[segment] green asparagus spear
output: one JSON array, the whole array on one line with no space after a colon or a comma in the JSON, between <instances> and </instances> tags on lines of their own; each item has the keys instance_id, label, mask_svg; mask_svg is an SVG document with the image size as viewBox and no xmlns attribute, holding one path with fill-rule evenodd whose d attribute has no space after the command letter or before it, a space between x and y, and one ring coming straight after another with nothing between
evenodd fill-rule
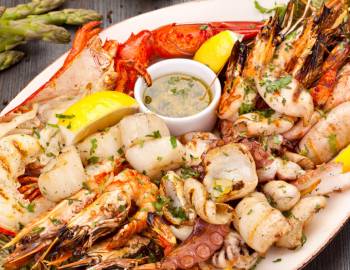
<instances>
[{"instance_id":1,"label":"green asparagus spear","mask_svg":"<svg viewBox=\"0 0 350 270\"><path fill-rule=\"evenodd\" d=\"M26 42L24 38L24 37L16 35L1 35L0 40L0 52L2 52L6 50L9 50L21 44L23 44Z\"/></svg>"},{"instance_id":2,"label":"green asparagus spear","mask_svg":"<svg viewBox=\"0 0 350 270\"><path fill-rule=\"evenodd\" d=\"M86 23L90 21L100 20L102 16L94 10L76 9L62 9L64 10L50 12L46 14L38 15L33 15L29 16L23 20L29 21L37 23L50 24L63 25L61 24L77 25L81 25Z\"/></svg>"},{"instance_id":3,"label":"green asparagus spear","mask_svg":"<svg viewBox=\"0 0 350 270\"><path fill-rule=\"evenodd\" d=\"M5 69L15 64L21 60L24 56L24 53L20 51L10 50L11 51L7 51L0 53L0 71Z\"/></svg>"},{"instance_id":4,"label":"green asparagus spear","mask_svg":"<svg viewBox=\"0 0 350 270\"><path fill-rule=\"evenodd\" d=\"M14 7L8 8L5 10L0 19L15 20L27 17L29 15L35 15L44 13L54 9L58 7L63 4L66 0L33 0L32 2L25 4L21 4Z\"/></svg>"},{"instance_id":5,"label":"green asparagus spear","mask_svg":"<svg viewBox=\"0 0 350 270\"><path fill-rule=\"evenodd\" d=\"M25 40L29 40L40 39L47 41L59 43L64 43L69 42L70 38L70 33L64 28L53 25L50 25L38 23L34 23L30 21L24 20L0 20L0 36L7 35L23 36Z\"/></svg>"}]
</instances>

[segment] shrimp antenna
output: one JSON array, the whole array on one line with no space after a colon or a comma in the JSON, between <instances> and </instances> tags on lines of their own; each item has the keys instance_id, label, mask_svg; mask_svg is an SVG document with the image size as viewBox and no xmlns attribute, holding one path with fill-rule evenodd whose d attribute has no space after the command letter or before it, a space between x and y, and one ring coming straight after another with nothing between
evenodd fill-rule
<instances>
[{"instance_id":1,"label":"shrimp antenna","mask_svg":"<svg viewBox=\"0 0 350 270\"><path fill-rule=\"evenodd\" d=\"M279 35L282 37L284 37L286 32L290 29L291 26L293 21L295 8L295 4L294 1L290 1L287 7L287 10L283 20L282 26L285 27L281 30Z\"/></svg>"},{"instance_id":2,"label":"shrimp antenna","mask_svg":"<svg viewBox=\"0 0 350 270\"><path fill-rule=\"evenodd\" d=\"M287 35L295 30L296 27L305 19L306 15L309 10L311 6L311 0L308 0L308 1L304 10L304 12L301 18L299 18L299 19L289 30L285 35Z\"/></svg>"}]
</instances>

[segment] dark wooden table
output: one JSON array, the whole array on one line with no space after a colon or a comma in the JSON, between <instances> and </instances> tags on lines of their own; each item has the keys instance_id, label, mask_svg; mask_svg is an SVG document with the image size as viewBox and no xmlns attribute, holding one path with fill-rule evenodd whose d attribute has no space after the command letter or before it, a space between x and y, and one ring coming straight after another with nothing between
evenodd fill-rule
<instances>
[{"instance_id":1,"label":"dark wooden table","mask_svg":"<svg viewBox=\"0 0 350 270\"><path fill-rule=\"evenodd\" d=\"M27 58L19 64L1 73L0 74L0 105L1 109L32 79L59 56L69 49L70 45L52 44L41 42L36 42L21 46L21 49L27 53ZM67 2L64 7L79 8L88 8L98 10L104 17L104 25L107 26L112 23L116 23L125 19L148 11L175 4L188 1L189 0L72 0ZM307 270L350 270L350 225L348 224L325 249L318 257L305 268ZM23 0L0 0L0 6L12 6L24 2ZM107 14L110 14L111 22L107 20ZM75 28L70 28L73 34ZM249 0L240 0L243 1L251 1ZM343 207L350 207L345 205Z\"/></svg>"}]
</instances>

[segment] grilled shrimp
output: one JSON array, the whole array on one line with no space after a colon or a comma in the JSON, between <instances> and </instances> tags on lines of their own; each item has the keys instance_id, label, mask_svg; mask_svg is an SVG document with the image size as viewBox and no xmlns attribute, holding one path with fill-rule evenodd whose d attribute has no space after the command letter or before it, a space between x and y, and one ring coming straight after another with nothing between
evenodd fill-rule
<instances>
[{"instance_id":1,"label":"grilled shrimp","mask_svg":"<svg viewBox=\"0 0 350 270\"><path fill-rule=\"evenodd\" d=\"M349 89L350 85L350 63L347 63L340 71L338 75L337 76L336 84L333 91L327 101L324 107L325 111L329 111L340 104L345 102L350 101L350 93Z\"/></svg>"},{"instance_id":2,"label":"grilled shrimp","mask_svg":"<svg viewBox=\"0 0 350 270\"><path fill-rule=\"evenodd\" d=\"M254 83L249 76L248 72L245 72L245 69L250 70L252 64L249 60L246 64L247 47L244 45L236 42L231 55L226 73L226 79L224 89L219 103L218 114L219 118L234 121L237 119L240 114L251 111L254 108L257 95L256 89ZM256 45L249 54L249 58L252 58L255 52Z\"/></svg>"},{"instance_id":3,"label":"grilled shrimp","mask_svg":"<svg viewBox=\"0 0 350 270\"><path fill-rule=\"evenodd\" d=\"M158 190L157 186L150 181L149 177L141 174L134 170L126 169L120 173L113 179L111 184L106 189L106 191L111 191L115 190L121 192L125 192L127 195L129 200L134 202L139 209L138 210L127 224L122 227L117 234L113 237L108 245L109 248L116 248L121 247L129 240L131 236L142 231L147 227L147 216L149 212L154 212L155 210L154 204L157 198Z\"/></svg>"},{"instance_id":4,"label":"grilled shrimp","mask_svg":"<svg viewBox=\"0 0 350 270\"><path fill-rule=\"evenodd\" d=\"M274 135L283 133L289 130L293 127L294 122L294 118L289 116L280 114L275 112L270 115L266 116L262 113L256 112L247 113L242 115L234 122L233 127L238 133L244 136L249 138L254 137Z\"/></svg>"},{"instance_id":5,"label":"grilled shrimp","mask_svg":"<svg viewBox=\"0 0 350 270\"><path fill-rule=\"evenodd\" d=\"M71 247L75 249L76 254L80 254L90 248L97 239L109 233L119 226L127 217L131 204L130 197L126 194L124 190L117 189L105 192L98 197L95 201L77 215L72 218L60 235L58 241L59 241L58 248L62 248ZM90 192L90 190L86 190L85 192Z\"/></svg>"},{"instance_id":6,"label":"grilled shrimp","mask_svg":"<svg viewBox=\"0 0 350 270\"><path fill-rule=\"evenodd\" d=\"M90 188L89 190L83 189L67 199L63 200L45 215L33 221L23 228L5 247L11 247L16 245L16 248L12 254L6 259L5 266L7 268L18 267L30 260L32 255L42 252L55 242L53 241L59 234L64 227L69 223L71 219L77 215L92 203L101 192L109 178L108 176L116 170L118 170L117 166L121 166L116 164L115 166L102 166L102 169L97 169L89 170L89 177L85 183L85 186Z\"/></svg>"},{"instance_id":7,"label":"grilled shrimp","mask_svg":"<svg viewBox=\"0 0 350 270\"><path fill-rule=\"evenodd\" d=\"M277 35L276 31L278 18L274 18L271 22L271 29L266 38L266 42L260 45L270 52L264 54L257 60L256 67L256 71L258 75L255 79L257 89L260 95L269 106L272 109L282 114L309 119L314 109L311 95L303 87L295 78L293 74L294 70L290 70L286 69L289 63L288 59L281 59L286 55L280 53L289 42L289 40L285 41L286 44L281 44L277 51L273 42ZM306 27L301 37L300 37L294 42L299 44L295 46L293 41L291 45L290 58L297 57L300 59L302 54L307 54L310 50L313 44L312 41L314 39L308 31L308 28L313 29L312 20ZM299 52L298 48L303 46L304 52ZM275 52L277 57L273 61L272 58ZM302 45L303 41L310 44L304 44Z\"/></svg>"},{"instance_id":8,"label":"grilled shrimp","mask_svg":"<svg viewBox=\"0 0 350 270\"><path fill-rule=\"evenodd\" d=\"M135 255L148 245L150 243L150 239L136 235L134 235L127 242L123 248L116 250L111 250L107 247L109 242L108 239L100 243L93 246L85 253L84 257L74 262L65 264L59 267L59 269L75 268L82 267L86 267L90 270L98 270L107 268L112 267L131 267L138 264L143 262L145 258L135 259L127 259ZM52 261L46 264L49 266L61 264L61 260L57 259L56 261Z\"/></svg>"},{"instance_id":9,"label":"grilled shrimp","mask_svg":"<svg viewBox=\"0 0 350 270\"><path fill-rule=\"evenodd\" d=\"M333 105L328 105L328 108L335 105L337 97L333 96L333 92L335 87L339 84L344 86L342 81L337 83L338 78L337 77L338 71L343 65L347 58L350 51L350 43L347 41L343 41L338 43L335 47L331 52L326 60L323 64L322 69L323 74L317 83L315 87L311 89L311 94L313 98L315 105L322 107L322 106L329 102L328 101L333 103ZM339 89L337 89L337 93L335 95L339 94ZM340 74L340 79L344 75Z\"/></svg>"}]
</instances>

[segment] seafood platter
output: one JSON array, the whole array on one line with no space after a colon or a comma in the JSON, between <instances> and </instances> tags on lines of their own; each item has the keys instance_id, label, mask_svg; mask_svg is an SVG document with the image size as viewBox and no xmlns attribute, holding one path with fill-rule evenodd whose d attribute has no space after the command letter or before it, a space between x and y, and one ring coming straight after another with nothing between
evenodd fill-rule
<instances>
[{"instance_id":1,"label":"seafood platter","mask_svg":"<svg viewBox=\"0 0 350 270\"><path fill-rule=\"evenodd\" d=\"M262 21L253 5L223 0L193 2L159 10L130 19L102 31L99 21L88 22L77 31L71 50L36 77L2 112L0 120L0 261L2 269L165 269L297 270L303 267L316 256L345 224L350 215L350 209L346 209L350 202L350 71L350 25L347 2L343 0L282 2L270 9L263 8L256 0L254 6L266 15ZM196 23L191 12L195 8L200 12ZM211 12L219 2L222 8ZM236 7L236 17L231 14Z\"/></svg>"}]
</instances>

